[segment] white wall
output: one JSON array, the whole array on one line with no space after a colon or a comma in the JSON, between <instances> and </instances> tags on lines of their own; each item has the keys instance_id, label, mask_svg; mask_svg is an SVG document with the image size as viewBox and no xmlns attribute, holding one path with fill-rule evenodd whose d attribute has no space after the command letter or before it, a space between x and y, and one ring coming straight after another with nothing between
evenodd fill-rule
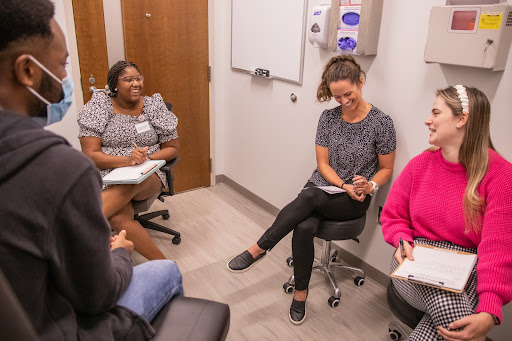
<instances>
[{"instance_id":1,"label":"white wall","mask_svg":"<svg viewBox=\"0 0 512 341\"><path fill-rule=\"evenodd\" d=\"M230 69L230 29L231 7L230 1L219 1L214 4L214 86L216 93L215 119L216 123L216 173L225 175L280 209L295 197L308 178L315 166L314 141L317 121L323 109L333 107L337 103L321 104L315 102L316 89L324 65L333 54L322 49L315 49L306 41L303 85L267 80L236 72ZM423 122L429 114L434 97L435 89L461 83L477 87L487 94L492 104L492 136L496 147L508 160L512 160L512 148L508 131L512 125L510 110L512 104L512 54L509 55L507 67L504 72L494 72L473 68L427 64L423 60L424 47L428 28L430 8L435 5L443 5L445 1L437 0L423 1L395 0L384 2L378 55L374 57L356 57L367 74L367 83L363 90L365 99L378 107L393 118L397 132L398 143L394 179L411 158L428 147L428 132ZM368 214L367 225L360 244L349 242L339 243L345 248L382 272L387 273L393 249L383 241L380 225L375 224L377 205L384 203L387 187L374 200ZM309 0L308 8L327 2L323 0ZM298 94L298 101L294 104L288 99L291 92ZM494 340L500 340L499 334L499 327L493 334ZM511 319L512 313L507 313Z\"/></svg>"},{"instance_id":2,"label":"white wall","mask_svg":"<svg viewBox=\"0 0 512 341\"><path fill-rule=\"evenodd\" d=\"M66 67L67 75L72 75L74 83L73 103L62 121L51 125L45 128L66 138L73 147L80 150L80 146L78 138L78 131L77 118L78 108L83 107L83 99L81 91L77 44L71 4L71 0L52 0L56 8L55 18L58 23L65 34L69 53L69 63Z\"/></svg>"}]
</instances>

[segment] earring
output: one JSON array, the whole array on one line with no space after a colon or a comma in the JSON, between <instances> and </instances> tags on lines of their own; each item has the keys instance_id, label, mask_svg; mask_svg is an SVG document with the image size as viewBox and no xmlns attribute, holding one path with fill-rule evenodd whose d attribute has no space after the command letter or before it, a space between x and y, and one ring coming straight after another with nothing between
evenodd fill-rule
<instances>
[{"instance_id":1,"label":"earring","mask_svg":"<svg viewBox=\"0 0 512 341\"><path fill-rule=\"evenodd\" d=\"M455 126L458 128L460 128L460 125L458 124Z\"/></svg>"},{"instance_id":2,"label":"earring","mask_svg":"<svg viewBox=\"0 0 512 341\"><path fill-rule=\"evenodd\" d=\"M118 89L116 88L113 90L117 92Z\"/></svg>"}]
</instances>

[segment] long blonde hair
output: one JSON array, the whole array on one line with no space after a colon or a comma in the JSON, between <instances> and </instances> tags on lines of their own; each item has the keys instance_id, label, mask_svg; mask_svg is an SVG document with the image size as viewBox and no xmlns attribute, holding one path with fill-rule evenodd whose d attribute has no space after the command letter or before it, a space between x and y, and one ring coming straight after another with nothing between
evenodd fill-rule
<instances>
[{"instance_id":1,"label":"long blonde hair","mask_svg":"<svg viewBox=\"0 0 512 341\"><path fill-rule=\"evenodd\" d=\"M490 104L485 94L476 88L465 86L469 101L468 120L464 127L464 136L462 144L459 151L459 163L465 166L468 181L463 200L463 209L465 220L465 232L468 233L472 230L476 233L480 232L482 225L481 216L485 211L486 204L479 194L477 189L487 171L489 163L489 148L495 150L490 137ZM436 91L436 96L443 98L452 111L454 116L460 116L463 111L456 89L453 86L448 88ZM434 147L428 150L434 150L439 148Z\"/></svg>"}]
</instances>

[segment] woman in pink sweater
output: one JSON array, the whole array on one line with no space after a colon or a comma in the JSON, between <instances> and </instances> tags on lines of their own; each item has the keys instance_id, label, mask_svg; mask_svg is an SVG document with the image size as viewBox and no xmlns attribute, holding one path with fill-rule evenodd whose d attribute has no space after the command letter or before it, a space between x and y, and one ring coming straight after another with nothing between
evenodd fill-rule
<instances>
[{"instance_id":1,"label":"woman in pink sweater","mask_svg":"<svg viewBox=\"0 0 512 341\"><path fill-rule=\"evenodd\" d=\"M486 96L478 89L458 85L437 91L431 115L425 122L430 131L429 142L433 147L412 159L395 181L387 199L382 215L383 234L386 242L398 248L393 258L392 271L403 261L398 245L403 238L405 254L408 259L413 260L412 251L413 244L423 244L478 254L478 262L461 294L393 278L393 283L397 291L409 304L426 313L408 340L435 340L443 338L447 340L483 340L495 324L500 324L502 319L502 307L512 299L512 198L507 184L512 177L512 165L495 151L490 138L490 105Z\"/></svg>"}]
</instances>

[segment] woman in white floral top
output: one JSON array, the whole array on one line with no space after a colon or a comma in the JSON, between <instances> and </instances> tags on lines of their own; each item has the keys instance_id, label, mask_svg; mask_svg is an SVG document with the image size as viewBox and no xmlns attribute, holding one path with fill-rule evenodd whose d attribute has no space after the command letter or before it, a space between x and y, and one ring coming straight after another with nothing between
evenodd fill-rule
<instances>
[{"instance_id":1,"label":"woman in white floral top","mask_svg":"<svg viewBox=\"0 0 512 341\"><path fill-rule=\"evenodd\" d=\"M91 158L104 176L115 168L139 164L150 158L169 161L177 156L179 147L177 129L178 120L175 115L168 110L160 94L155 94L150 97L141 95L144 79L136 64L120 60L109 71L107 79L111 92L110 96L102 92L95 92L91 99L80 111L78 117L80 142L83 152ZM152 197L167 185L165 176L162 171L158 171L139 184L103 186L102 199L102 211L116 233L126 229L128 239L134 242L135 248L140 254L150 260L165 258L144 228L135 220L131 200L142 200Z\"/></svg>"}]
</instances>

